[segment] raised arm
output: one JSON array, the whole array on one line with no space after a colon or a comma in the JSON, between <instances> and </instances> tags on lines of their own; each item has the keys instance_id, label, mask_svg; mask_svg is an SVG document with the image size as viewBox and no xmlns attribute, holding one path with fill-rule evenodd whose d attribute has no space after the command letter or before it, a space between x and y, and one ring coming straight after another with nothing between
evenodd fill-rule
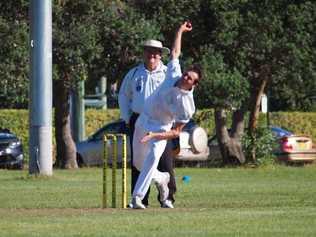
<instances>
[{"instance_id":1,"label":"raised arm","mask_svg":"<svg viewBox=\"0 0 316 237\"><path fill-rule=\"evenodd\" d=\"M181 25L176 33L173 47L171 53L171 59L175 59L179 57L181 53L181 46L182 36L183 32L187 32L192 30L192 24L188 21L186 21Z\"/></svg>"}]
</instances>

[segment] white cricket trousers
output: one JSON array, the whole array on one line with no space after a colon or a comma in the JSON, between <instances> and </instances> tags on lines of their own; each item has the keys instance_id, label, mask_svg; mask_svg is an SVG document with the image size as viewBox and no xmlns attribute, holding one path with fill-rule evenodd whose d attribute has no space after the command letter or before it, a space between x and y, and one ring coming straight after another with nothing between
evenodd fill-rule
<instances>
[{"instance_id":1,"label":"white cricket trousers","mask_svg":"<svg viewBox=\"0 0 316 237\"><path fill-rule=\"evenodd\" d=\"M146 143L141 143L140 141L148 132L140 125L136 125L133 140L133 163L136 168L141 172L137 180L133 193L133 197L138 197L142 200L147 192L150 186L152 181L159 183L163 183L166 179L166 173L158 171L157 167L161 156L165 149L168 140L162 140L152 139Z\"/></svg>"}]
</instances>

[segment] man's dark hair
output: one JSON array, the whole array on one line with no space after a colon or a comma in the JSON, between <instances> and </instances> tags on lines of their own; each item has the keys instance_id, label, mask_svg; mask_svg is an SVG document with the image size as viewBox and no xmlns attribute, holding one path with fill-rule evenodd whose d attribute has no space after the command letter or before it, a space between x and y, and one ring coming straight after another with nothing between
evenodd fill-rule
<instances>
[{"instance_id":1,"label":"man's dark hair","mask_svg":"<svg viewBox=\"0 0 316 237\"><path fill-rule=\"evenodd\" d=\"M192 71L197 73L199 77L199 80L203 79L202 78L202 70L200 65L198 64L194 64L190 66L189 66L186 71Z\"/></svg>"}]
</instances>

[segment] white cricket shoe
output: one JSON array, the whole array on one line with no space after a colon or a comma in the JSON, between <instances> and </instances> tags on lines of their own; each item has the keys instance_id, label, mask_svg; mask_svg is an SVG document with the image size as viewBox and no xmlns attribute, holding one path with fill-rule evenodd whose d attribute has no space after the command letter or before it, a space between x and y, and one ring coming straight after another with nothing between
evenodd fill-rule
<instances>
[{"instance_id":1,"label":"white cricket shoe","mask_svg":"<svg viewBox=\"0 0 316 237\"><path fill-rule=\"evenodd\" d=\"M141 199L137 196L135 197L133 197L132 202L132 208L135 209L146 209L146 208L145 204L144 206Z\"/></svg>"},{"instance_id":2,"label":"white cricket shoe","mask_svg":"<svg viewBox=\"0 0 316 237\"><path fill-rule=\"evenodd\" d=\"M174 208L173 203L172 205L172 201L167 199L167 200L162 201L162 206L160 207L165 208Z\"/></svg>"}]
</instances>

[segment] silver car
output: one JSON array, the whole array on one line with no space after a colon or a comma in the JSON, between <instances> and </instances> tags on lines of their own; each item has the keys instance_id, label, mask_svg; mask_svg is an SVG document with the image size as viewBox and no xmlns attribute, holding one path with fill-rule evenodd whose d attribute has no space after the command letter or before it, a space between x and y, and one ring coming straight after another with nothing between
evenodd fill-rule
<instances>
[{"instance_id":1,"label":"silver car","mask_svg":"<svg viewBox=\"0 0 316 237\"><path fill-rule=\"evenodd\" d=\"M177 141L178 149L175 149L174 156L173 154L175 160L180 162L193 161L204 161L208 160L209 154L209 149L207 143L208 139L207 134L205 130L193 122L195 121L189 121L184 128L181 133ZM77 158L79 166L97 166L103 164L104 148L104 144L103 139L105 134L128 134L125 124L123 120L118 120L108 124L101 128L86 140L83 141L76 144L77 150ZM118 136L118 162L121 163L122 151L122 140ZM129 136L127 136L127 159L129 162L130 158ZM113 144L111 140L108 144L110 153L111 152ZM108 162L111 163L111 157Z\"/></svg>"}]
</instances>

